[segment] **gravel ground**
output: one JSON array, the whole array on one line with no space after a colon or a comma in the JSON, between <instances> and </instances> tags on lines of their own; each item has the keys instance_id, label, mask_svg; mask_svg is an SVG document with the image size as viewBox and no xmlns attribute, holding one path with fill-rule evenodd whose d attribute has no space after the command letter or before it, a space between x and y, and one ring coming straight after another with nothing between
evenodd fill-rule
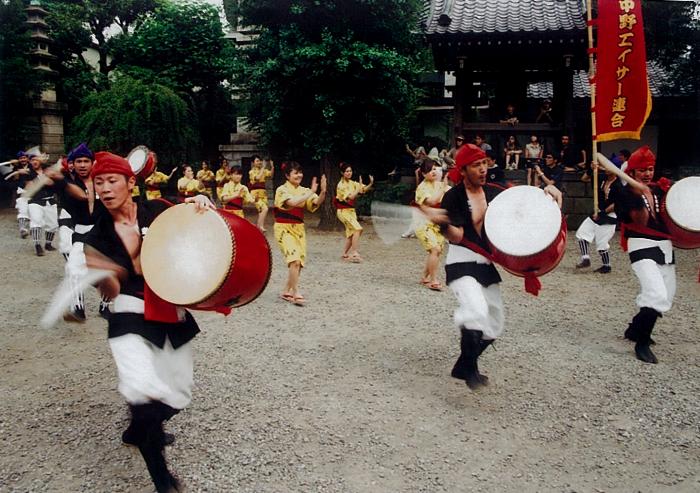
<instances>
[{"instance_id":1,"label":"gravel ground","mask_svg":"<svg viewBox=\"0 0 700 493\"><path fill-rule=\"evenodd\" d=\"M524 293L521 280L504 273L503 292L507 315L505 335L479 360L492 385L475 393L448 375L458 351L458 334L450 322L454 301L450 292L431 292L417 283L425 256L416 240L403 240L388 248L368 227L360 245L366 263L348 264L340 262L341 235L309 231L309 263L302 275L302 288L310 303L301 309L278 299L286 274L275 244L272 282L258 300L226 317L209 313L195 314L204 332L196 339L195 390L192 405L166 425L178 440L167 452L170 465L191 492L275 492L542 491L565 492L700 491L700 433L698 344L700 286L697 281L698 251L677 251L678 293L672 310L658 322L656 332L658 365L641 364L621 335L633 313L637 284L616 242L612 251L613 272L605 276L572 268L577 259L573 241L558 269L543 278L544 289L537 298ZM121 445L119 436L127 423L127 409L116 389L116 374L106 341L106 323L96 316L98 296L88 293L89 321L83 325L60 324L48 332L37 327L38 318L63 273L63 260L56 252L39 259L32 255L31 240L19 240L12 210L0 210L0 246L5 253L0 358L2 412L0 416L0 491L66 492L153 491L139 452Z\"/></svg>"}]
</instances>

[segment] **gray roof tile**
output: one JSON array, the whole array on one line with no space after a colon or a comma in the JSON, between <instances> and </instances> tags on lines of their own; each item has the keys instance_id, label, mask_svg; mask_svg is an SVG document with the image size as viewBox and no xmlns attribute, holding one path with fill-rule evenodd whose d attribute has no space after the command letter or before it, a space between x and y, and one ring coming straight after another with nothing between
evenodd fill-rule
<instances>
[{"instance_id":1,"label":"gray roof tile","mask_svg":"<svg viewBox=\"0 0 700 493\"><path fill-rule=\"evenodd\" d=\"M423 16L424 33L429 34L444 34L493 33L574 30L585 29L585 8L581 0L426 0ZM438 20L445 13L452 21L446 26L439 25Z\"/></svg>"}]
</instances>

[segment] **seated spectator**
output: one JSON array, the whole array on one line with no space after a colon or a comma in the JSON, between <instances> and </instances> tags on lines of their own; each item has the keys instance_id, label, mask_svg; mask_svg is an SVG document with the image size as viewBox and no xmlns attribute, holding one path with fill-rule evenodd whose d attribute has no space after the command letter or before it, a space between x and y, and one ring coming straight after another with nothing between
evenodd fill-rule
<instances>
[{"instance_id":1,"label":"seated spectator","mask_svg":"<svg viewBox=\"0 0 700 493\"><path fill-rule=\"evenodd\" d=\"M523 152L515 136L511 134L505 144L504 150L505 160L505 170L515 170L519 168L519 164L520 156Z\"/></svg>"},{"instance_id":2,"label":"seated spectator","mask_svg":"<svg viewBox=\"0 0 700 493\"><path fill-rule=\"evenodd\" d=\"M515 125L519 123L519 119L516 114L514 105L508 104L506 108L506 113L500 121L502 123L511 125Z\"/></svg>"},{"instance_id":3,"label":"seated spectator","mask_svg":"<svg viewBox=\"0 0 700 493\"><path fill-rule=\"evenodd\" d=\"M486 157L488 164L487 176L486 179L487 183L494 183L498 185L505 186L505 175L504 171L497 163L495 157L495 153L492 149L486 152Z\"/></svg>"},{"instance_id":4,"label":"seated spectator","mask_svg":"<svg viewBox=\"0 0 700 493\"><path fill-rule=\"evenodd\" d=\"M552 116L552 108L550 99L545 99L542 104L538 115L534 123L549 123L551 124L555 122Z\"/></svg>"},{"instance_id":5,"label":"seated spectator","mask_svg":"<svg viewBox=\"0 0 700 493\"><path fill-rule=\"evenodd\" d=\"M572 144L569 135L563 135L561 138L561 147L559 155L559 162L563 167L565 172L575 172L579 170L585 170L587 167L587 159L585 150L581 149L578 153Z\"/></svg>"},{"instance_id":6,"label":"seated spectator","mask_svg":"<svg viewBox=\"0 0 700 493\"><path fill-rule=\"evenodd\" d=\"M530 135L530 142L525 147L525 159L527 171L527 181L529 185L534 182L538 182L536 174L534 172L534 165L542 165L542 159L544 151L544 147L540 143L536 135Z\"/></svg>"},{"instance_id":7,"label":"seated spectator","mask_svg":"<svg viewBox=\"0 0 700 493\"><path fill-rule=\"evenodd\" d=\"M547 152L545 155L545 164L542 168L538 165L535 165L534 169L537 177L542 180L542 184L545 186L552 185L560 187L563 180L564 169L555 159L553 153ZM540 186L539 182L536 178L535 186Z\"/></svg>"},{"instance_id":8,"label":"seated spectator","mask_svg":"<svg viewBox=\"0 0 700 493\"><path fill-rule=\"evenodd\" d=\"M464 143L465 139L463 135L459 134L455 138L455 146L450 149L445 156L442 157L443 161L446 165L449 170L455 165L455 157L458 151Z\"/></svg>"},{"instance_id":9,"label":"seated spectator","mask_svg":"<svg viewBox=\"0 0 700 493\"><path fill-rule=\"evenodd\" d=\"M485 142L484 137L482 134L476 134L475 138L474 139L474 144L479 147L485 152L491 150L492 150L492 148L489 144Z\"/></svg>"}]
</instances>

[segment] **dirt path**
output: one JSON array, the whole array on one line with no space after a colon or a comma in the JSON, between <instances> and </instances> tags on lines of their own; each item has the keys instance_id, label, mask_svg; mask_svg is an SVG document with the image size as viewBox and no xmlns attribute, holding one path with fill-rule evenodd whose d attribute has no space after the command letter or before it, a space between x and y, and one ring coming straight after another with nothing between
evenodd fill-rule
<instances>
[{"instance_id":1,"label":"dirt path","mask_svg":"<svg viewBox=\"0 0 700 493\"><path fill-rule=\"evenodd\" d=\"M634 309L637 284L616 242L612 252L613 273L576 272L573 241L558 269L543 278L544 289L538 298L523 293L522 281L504 273L503 293L507 316L505 336L480 358L492 384L476 394L448 375L458 350L458 335L451 322L453 294L432 292L417 284L424 256L416 240L403 240L388 248L368 229L362 240L363 264L344 264L339 260L341 235L309 231L310 258L301 283L309 304L301 309L277 299L286 274L275 244L271 284L257 301L225 317L207 313L195 314L204 332L196 339L195 395L191 406L166 425L178 438L167 457L190 491L300 492L527 491L627 492L700 491L700 343L700 286L697 281L698 251L677 251L678 293L673 309L658 322L656 332L658 365L645 365L634 359L633 346L620 337ZM0 210L0 247L4 253L1 340L0 491L74 492L151 491L150 481L138 453L119 444L127 418L126 407L116 389L115 371L106 341L106 323L96 317L97 295L89 293L89 321L83 325L62 324L47 332L36 325L50 294L62 277L63 261L56 252L40 259L32 255L30 240L19 240L12 210Z\"/></svg>"}]
</instances>

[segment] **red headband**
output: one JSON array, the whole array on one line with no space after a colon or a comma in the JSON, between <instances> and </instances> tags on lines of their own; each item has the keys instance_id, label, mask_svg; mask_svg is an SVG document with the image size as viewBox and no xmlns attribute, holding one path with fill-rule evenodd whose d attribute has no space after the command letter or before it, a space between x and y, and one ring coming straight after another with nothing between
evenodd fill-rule
<instances>
[{"instance_id":1,"label":"red headband","mask_svg":"<svg viewBox=\"0 0 700 493\"><path fill-rule=\"evenodd\" d=\"M464 144L459 149L455 157L455 167L450 170L448 174L448 179L454 183L457 183L461 181L461 175L459 171L474 162L486 158L485 152L479 147L473 144Z\"/></svg>"},{"instance_id":2,"label":"red headband","mask_svg":"<svg viewBox=\"0 0 700 493\"><path fill-rule=\"evenodd\" d=\"M649 146L643 146L632 153L628 161L626 172L638 169L645 169L650 166L655 167L656 158L654 154L650 149Z\"/></svg>"},{"instance_id":3,"label":"red headband","mask_svg":"<svg viewBox=\"0 0 700 493\"><path fill-rule=\"evenodd\" d=\"M124 175L128 178L135 176L133 171L128 161L123 157L107 152L97 152L95 155L95 160L91 172L91 177L94 177L98 175L112 173Z\"/></svg>"}]
</instances>

